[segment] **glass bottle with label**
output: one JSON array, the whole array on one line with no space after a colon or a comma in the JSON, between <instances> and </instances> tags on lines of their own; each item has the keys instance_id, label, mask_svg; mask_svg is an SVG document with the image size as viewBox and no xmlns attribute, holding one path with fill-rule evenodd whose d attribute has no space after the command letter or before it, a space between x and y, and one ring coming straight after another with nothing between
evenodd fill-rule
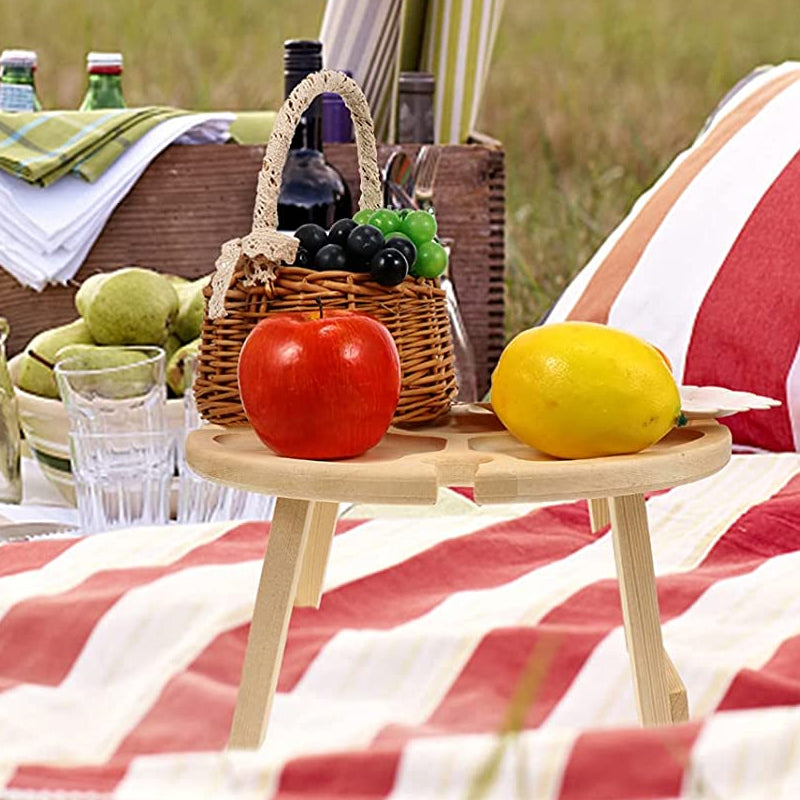
<instances>
[{"instance_id":1,"label":"glass bottle with label","mask_svg":"<svg viewBox=\"0 0 800 800\"><path fill-rule=\"evenodd\" d=\"M22 485L20 467L20 437L17 402L6 361L5 343L10 329L5 318L0 317L0 502L11 503L20 503L22 498Z\"/></svg>"},{"instance_id":2,"label":"glass bottle with label","mask_svg":"<svg viewBox=\"0 0 800 800\"><path fill-rule=\"evenodd\" d=\"M42 107L36 92L34 76L37 64L37 57L35 51L25 50L4 50L0 56L0 111L40 111Z\"/></svg>"},{"instance_id":3,"label":"glass bottle with label","mask_svg":"<svg viewBox=\"0 0 800 800\"><path fill-rule=\"evenodd\" d=\"M122 55L118 53L89 52L87 58L88 88L79 110L84 111L117 108L126 108L122 90L121 78L123 62Z\"/></svg>"},{"instance_id":4,"label":"glass bottle with label","mask_svg":"<svg viewBox=\"0 0 800 800\"><path fill-rule=\"evenodd\" d=\"M294 135L284 169L278 204L278 221L280 230L293 231L305 223L315 223L327 229L335 220L351 216L352 200L346 183L339 172L325 160L322 150L322 98L316 98L301 118ZM308 75L322 69L322 45L320 41L291 40L284 43L284 72L286 97Z\"/></svg>"}]
</instances>

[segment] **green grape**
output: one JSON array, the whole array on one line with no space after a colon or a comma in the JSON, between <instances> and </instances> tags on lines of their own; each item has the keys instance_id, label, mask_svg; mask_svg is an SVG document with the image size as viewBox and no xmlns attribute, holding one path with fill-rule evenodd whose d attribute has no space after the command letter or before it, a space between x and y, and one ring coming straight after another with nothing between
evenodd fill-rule
<instances>
[{"instance_id":1,"label":"green grape","mask_svg":"<svg viewBox=\"0 0 800 800\"><path fill-rule=\"evenodd\" d=\"M375 209L366 209L366 208L357 212L353 217L354 221L359 225L365 224L369 223L371 216L375 213Z\"/></svg>"},{"instance_id":2,"label":"green grape","mask_svg":"<svg viewBox=\"0 0 800 800\"><path fill-rule=\"evenodd\" d=\"M386 236L400 228L401 220L399 216L395 211L388 209L380 209L374 212L367 223L372 225L380 230Z\"/></svg>"},{"instance_id":3,"label":"green grape","mask_svg":"<svg viewBox=\"0 0 800 800\"><path fill-rule=\"evenodd\" d=\"M412 241L418 246L431 241L437 233L437 225L435 217L426 211L414 210L409 213L402 221L400 231L407 234Z\"/></svg>"},{"instance_id":4,"label":"green grape","mask_svg":"<svg viewBox=\"0 0 800 800\"><path fill-rule=\"evenodd\" d=\"M401 219L403 221L406 217L413 209L407 208L403 208L397 211L397 212Z\"/></svg>"},{"instance_id":5,"label":"green grape","mask_svg":"<svg viewBox=\"0 0 800 800\"><path fill-rule=\"evenodd\" d=\"M438 277L447 269L448 259L447 252L443 246L433 241L428 241L418 245L417 256L413 271L414 274L420 277L431 279Z\"/></svg>"},{"instance_id":6,"label":"green grape","mask_svg":"<svg viewBox=\"0 0 800 800\"><path fill-rule=\"evenodd\" d=\"M387 238L392 237L399 237L412 242L411 237L399 230L397 230L388 235Z\"/></svg>"}]
</instances>

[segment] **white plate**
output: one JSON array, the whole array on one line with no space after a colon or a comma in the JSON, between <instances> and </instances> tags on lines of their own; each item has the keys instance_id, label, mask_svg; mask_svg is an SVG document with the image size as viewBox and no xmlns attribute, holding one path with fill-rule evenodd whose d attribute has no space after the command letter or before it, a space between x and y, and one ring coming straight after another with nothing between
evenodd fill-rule
<instances>
[{"instance_id":1,"label":"white plate","mask_svg":"<svg viewBox=\"0 0 800 800\"><path fill-rule=\"evenodd\" d=\"M738 413L751 410L764 410L775 407L780 406L781 402L775 399L747 392L730 390L722 387L708 386L680 386L682 412L687 419L704 419L725 417Z\"/></svg>"}]
</instances>

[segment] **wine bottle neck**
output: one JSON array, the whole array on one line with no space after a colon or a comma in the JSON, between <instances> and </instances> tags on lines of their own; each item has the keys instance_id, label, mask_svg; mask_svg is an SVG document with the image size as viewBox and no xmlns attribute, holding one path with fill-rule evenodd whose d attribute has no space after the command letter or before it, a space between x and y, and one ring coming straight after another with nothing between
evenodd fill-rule
<instances>
[{"instance_id":1,"label":"wine bottle neck","mask_svg":"<svg viewBox=\"0 0 800 800\"><path fill-rule=\"evenodd\" d=\"M297 126L289 150L308 149L322 151L323 144L322 125L322 103L321 98L316 98L302 116ZM285 96L288 97L291 92L312 70L304 70L292 71L286 70L285 75Z\"/></svg>"},{"instance_id":2,"label":"wine bottle neck","mask_svg":"<svg viewBox=\"0 0 800 800\"><path fill-rule=\"evenodd\" d=\"M2 83L34 86L34 72L32 67L12 66L4 66L0 71L2 75Z\"/></svg>"},{"instance_id":3,"label":"wine bottle neck","mask_svg":"<svg viewBox=\"0 0 800 800\"><path fill-rule=\"evenodd\" d=\"M316 98L308 110L302 116L297 126L290 146L290 150L308 149L322 152L323 146L321 105L320 100Z\"/></svg>"}]
</instances>

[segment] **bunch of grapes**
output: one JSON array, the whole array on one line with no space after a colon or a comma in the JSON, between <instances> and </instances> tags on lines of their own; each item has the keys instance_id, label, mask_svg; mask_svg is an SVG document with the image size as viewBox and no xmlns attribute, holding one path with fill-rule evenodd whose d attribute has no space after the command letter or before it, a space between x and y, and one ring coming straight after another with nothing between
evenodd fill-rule
<instances>
[{"instance_id":1,"label":"bunch of grapes","mask_svg":"<svg viewBox=\"0 0 800 800\"><path fill-rule=\"evenodd\" d=\"M430 279L438 277L445 271L448 261L447 251L436 238L437 224L434 215L426 211L406 210L397 211L385 208L376 210L362 209L351 219L340 219L327 231L315 224L302 225L294 234L300 243L294 265L324 271L332 270L370 273L371 278L384 287L397 285L408 275Z\"/></svg>"}]
</instances>

